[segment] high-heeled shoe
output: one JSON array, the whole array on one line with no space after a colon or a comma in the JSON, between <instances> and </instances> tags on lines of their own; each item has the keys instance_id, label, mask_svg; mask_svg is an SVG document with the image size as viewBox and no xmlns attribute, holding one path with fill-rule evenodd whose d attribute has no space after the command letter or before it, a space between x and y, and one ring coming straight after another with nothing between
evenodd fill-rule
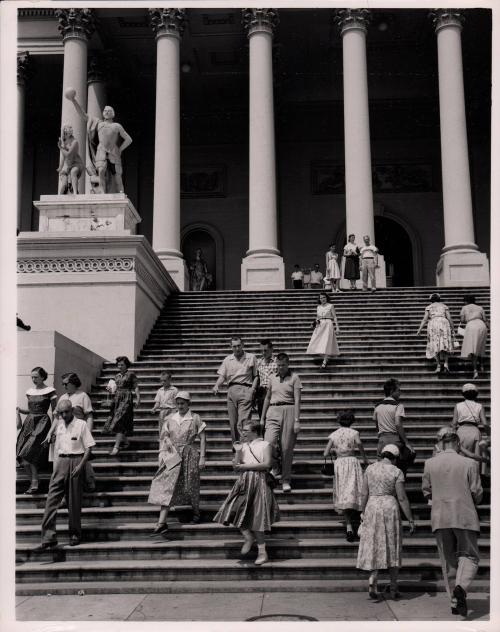
<instances>
[{"instance_id":1,"label":"high-heeled shoe","mask_svg":"<svg viewBox=\"0 0 500 632\"><path fill-rule=\"evenodd\" d=\"M438 365L435 370L434 373L440 373L441 371L441 367L442 366Z\"/></svg>"},{"instance_id":2,"label":"high-heeled shoe","mask_svg":"<svg viewBox=\"0 0 500 632\"><path fill-rule=\"evenodd\" d=\"M152 535L158 535L166 533L168 531L168 527L167 523L158 523L152 532Z\"/></svg>"},{"instance_id":3,"label":"high-heeled shoe","mask_svg":"<svg viewBox=\"0 0 500 632\"><path fill-rule=\"evenodd\" d=\"M240 552L241 552L242 555L245 555L249 553L252 547L255 540L255 538L251 537L253 538L245 538L245 540Z\"/></svg>"},{"instance_id":4,"label":"high-heeled shoe","mask_svg":"<svg viewBox=\"0 0 500 632\"><path fill-rule=\"evenodd\" d=\"M38 489L39 489L38 485L38 481L36 484L31 483L29 488L26 490L25 494L29 495L38 493Z\"/></svg>"},{"instance_id":5,"label":"high-heeled shoe","mask_svg":"<svg viewBox=\"0 0 500 632\"><path fill-rule=\"evenodd\" d=\"M377 586L374 582L374 584L370 584L369 582L369 589L368 594L369 592L369 597L374 600L378 600L379 599L379 595L377 591Z\"/></svg>"},{"instance_id":6,"label":"high-heeled shoe","mask_svg":"<svg viewBox=\"0 0 500 632\"><path fill-rule=\"evenodd\" d=\"M120 451L121 447L119 446L115 446L109 451L109 455L114 456L116 456Z\"/></svg>"},{"instance_id":7,"label":"high-heeled shoe","mask_svg":"<svg viewBox=\"0 0 500 632\"><path fill-rule=\"evenodd\" d=\"M268 563L268 557L267 553L263 553L259 555L255 561L254 564L258 566L265 564L267 561Z\"/></svg>"}]
</instances>

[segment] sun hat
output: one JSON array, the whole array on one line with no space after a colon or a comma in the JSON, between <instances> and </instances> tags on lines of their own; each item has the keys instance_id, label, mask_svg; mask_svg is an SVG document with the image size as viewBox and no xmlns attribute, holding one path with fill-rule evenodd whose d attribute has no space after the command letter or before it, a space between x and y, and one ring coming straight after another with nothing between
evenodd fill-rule
<instances>
[{"instance_id":1,"label":"sun hat","mask_svg":"<svg viewBox=\"0 0 500 632\"><path fill-rule=\"evenodd\" d=\"M401 454L400 453L399 449L396 445L392 444L387 444L382 448L381 453L388 452L392 454L397 457Z\"/></svg>"},{"instance_id":2,"label":"sun hat","mask_svg":"<svg viewBox=\"0 0 500 632\"><path fill-rule=\"evenodd\" d=\"M191 398L189 392L187 391L179 391L176 395L175 399L182 399L188 401L190 401Z\"/></svg>"},{"instance_id":3,"label":"sun hat","mask_svg":"<svg viewBox=\"0 0 500 632\"><path fill-rule=\"evenodd\" d=\"M478 392L478 390L476 386L472 383L467 383L463 385L462 389L462 393L468 392L471 391Z\"/></svg>"}]
</instances>

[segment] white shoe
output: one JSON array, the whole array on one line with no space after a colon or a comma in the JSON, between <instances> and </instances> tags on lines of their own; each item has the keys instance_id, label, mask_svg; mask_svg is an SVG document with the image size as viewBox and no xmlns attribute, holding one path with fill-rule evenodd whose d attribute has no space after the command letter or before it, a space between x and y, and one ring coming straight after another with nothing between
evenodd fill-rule
<instances>
[{"instance_id":1,"label":"white shoe","mask_svg":"<svg viewBox=\"0 0 500 632\"><path fill-rule=\"evenodd\" d=\"M249 553L252 547L254 542L254 538L249 539L245 539L245 541L241 549L241 555L245 555Z\"/></svg>"},{"instance_id":2,"label":"white shoe","mask_svg":"<svg viewBox=\"0 0 500 632\"><path fill-rule=\"evenodd\" d=\"M267 561L268 563L268 558L267 553L263 553L265 554L260 554L255 561L254 564L259 566L265 564Z\"/></svg>"},{"instance_id":3,"label":"white shoe","mask_svg":"<svg viewBox=\"0 0 500 632\"><path fill-rule=\"evenodd\" d=\"M284 482L282 485L282 491L285 493L291 492L291 485L288 483Z\"/></svg>"}]
</instances>

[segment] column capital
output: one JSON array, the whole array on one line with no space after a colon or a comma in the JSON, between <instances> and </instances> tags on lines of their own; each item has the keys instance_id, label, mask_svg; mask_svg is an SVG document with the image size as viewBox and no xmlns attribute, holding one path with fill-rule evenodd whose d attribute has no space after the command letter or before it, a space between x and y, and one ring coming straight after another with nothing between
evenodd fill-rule
<instances>
[{"instance_id":1,"label":"column capital","mask_svg":"<svg viewBox=\"0 0 500 632\"><path fill-rule=\"evenodd\" d=\"M72 9L55 9L55 15L59 22L58 27L64 42L68 39L80 39L86 41L90 39L96 28L96 19L93 9L84 8L82 9L70 8Z\"/></svg>"},{"instance_id":2,"label":"column capital","mask_svg":"<svg viewBox=\"0 0 500 632\"><path fill-rule=\"evenodd\" d=\"M162 8L158 9L149 9L150 25L157 39L163 36L173 36L180 39L184 31L187 17L186 9Z\"/></svg>"},{"instance_id":3,"label":"column capital","mask_svg":"<svg viewBox=\"0 0 500 632\"><path fill-rule=\"evenodd\" d=\"M31 58L28 51L17 54L17 85L24 86L31 66Z\"/></svg>"},{"instance_id":4,"label":"column capital","mask_svg":"<svg viewBox=\"0 0 500 632\"><path fill-rule=\"evenodd\" d=\"M344 35L347 31L354 30L362 30L366 35L371 17L370 11L366 9L337 9L334 14L334 22L339 28L341 35Z\"/></svg>"},{"instance_id":5,"label":"column capital","mask_svg":"<svg viewBox=\"0 0 500 632\"><path fill-rule=\"evenodd\" d=\"M254 32L266 32L272 35L279 23L278 10L270 8L266 9L246 8L242 10L242 22L249 38Z\"/></svg>"},{"instance_id":6,"label":"column capital","mask_svg":"<svg viewBox=\"0 0 500 632\"><path fill-rule=\"evenodd\" d=\"M429 18L432 20L436 33L443 28L451 26L453 27L457 27L462 30L465 19L463 14L457 9L435 9L429 13Z\"/></svg>"},{"instance_id":7,"label":"column capital","mask_svg":"<svg viewBox=\"0 0 500 632\"><path fill-rule=\"evenodd\" d=\"M87 84L98 82L103 82L106 80L107 70L107 61L102 54L94 53L90 55L88 62L87 79Z\"/></svg>"}]
</instances>

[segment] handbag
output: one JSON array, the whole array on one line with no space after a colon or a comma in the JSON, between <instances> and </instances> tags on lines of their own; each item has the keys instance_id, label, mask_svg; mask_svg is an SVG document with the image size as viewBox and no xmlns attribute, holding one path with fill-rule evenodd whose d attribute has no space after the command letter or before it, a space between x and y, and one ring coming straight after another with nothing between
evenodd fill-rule
<instances>
[{"instance_id":1,"label":"handbag","mask_svg":"<svg viewBox=\"0 0 500 632\"><path fill-rule=\"evenodd\" d=\"M330 454L330 462L327 461L327 457L324 457L324 463L322 467L321 468L321 472L322 476L327 477L333 477L334 475L334 464L332 456Z\"/></svg>"}]
</instances>

